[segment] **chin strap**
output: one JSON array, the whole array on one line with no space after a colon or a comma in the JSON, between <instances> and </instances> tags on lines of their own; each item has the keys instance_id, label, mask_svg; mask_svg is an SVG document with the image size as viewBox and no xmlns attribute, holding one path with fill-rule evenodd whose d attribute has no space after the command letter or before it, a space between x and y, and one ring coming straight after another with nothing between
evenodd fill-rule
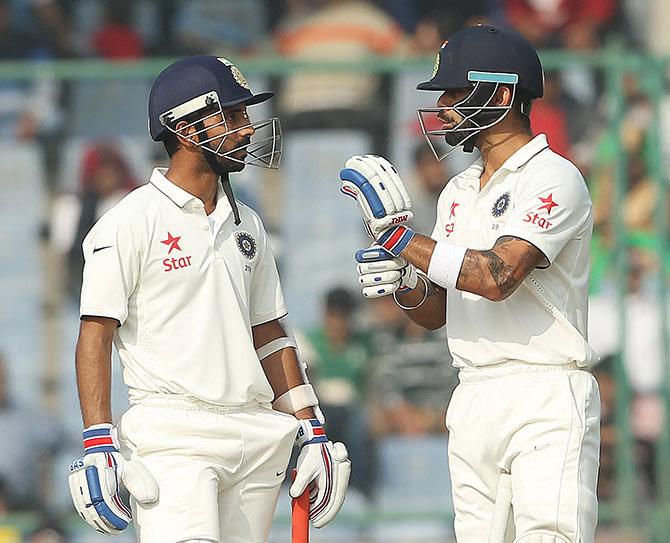
<instances>
[{"instance_id":1,"label":"chin strap","mask_svg":"<svg viewBox=\"0 0 670 543\"><path fill-rule=\"evenodd\" d=\"M475 137L472 137L466 141L463 146L463 151L468 153L472 153L474 149L475 145L474 141Z\"/></svg>"},{"instance_id":2,"label":"chin strap","mask_svg":"<svg viewBox=\"0 0 670 543\"><path fill-rule=\"evenodd\" d=\"M235 225L239 225L241 221L237 204L233 192L229 177L229 172L223 168L216 158L215 154L205 149L202 150L204 156L208 164L213 171L220 176L220 178L224 192L232 209ZM194 125L199 132L205 131L204 123L200 121ZM211 150L205 142L202 147L206 146Z\"/></svg>"},{"instance_id":3,"label":"chin strap","mask_svg":"<svg viewBox=\"0 0 670 543\"><path fill-rule=\"evenodd\" d=\"M239 225L241 221L237 204L235 199L230 181L228 172L223 172L221 175L222 186L228 200L231 206L234 218L235 225Z\"/></svg>"}]
</instances>

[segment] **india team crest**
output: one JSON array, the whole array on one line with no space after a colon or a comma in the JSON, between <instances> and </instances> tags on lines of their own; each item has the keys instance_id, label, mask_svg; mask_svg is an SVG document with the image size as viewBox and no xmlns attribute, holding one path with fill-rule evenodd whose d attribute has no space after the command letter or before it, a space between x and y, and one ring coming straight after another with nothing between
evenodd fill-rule
<instances>
[{"instance_id":1,"label":"india team crest","mask_svg":"<svg viewBox=\"0 0 670 543\"><path fill-rule=\"evenodd\" d=\"M218 57L218 60L230 68L232 74L236 82L241 86L250 91L250 87L248 82L244 76L241 72L232 62L227 59L223 57Z\"/></svg>"},{"instance_id":2,"label":"india team crest","mask_svg":"<svg viewBox=\"0 0 670 543\"><path fill-rule=\"evenodd\" d=\"M505 213L509 206L510 200L510 192L505 192L497 198L493 206L492 211L492 215L497 218L501 216Z\"/></svg>"},{"instance_id":3,"label":"india team crest","mask_svg":"<svg viewBox=\"0 0 670 543\"><path fill-rule=\"evenodd\" d=\"M243 231L239 231L235 233L235 237L238 249L239 249L243 256L249 260L252 260L256 256L257 250L257 245L253 237L247 232Z\"/></svg>"}]
</instances>

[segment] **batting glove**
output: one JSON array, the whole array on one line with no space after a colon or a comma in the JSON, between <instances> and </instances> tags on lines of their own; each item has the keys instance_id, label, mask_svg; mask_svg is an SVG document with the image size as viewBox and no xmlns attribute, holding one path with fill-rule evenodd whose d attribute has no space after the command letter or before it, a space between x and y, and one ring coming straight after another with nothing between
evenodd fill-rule
<instances>
[{"instance_id":1,"label":"batting glove","mask_svg":"<svg viewBox=\"0 0 670 543\"><path fill-rule=\"evenodd\" d=\"M416 267L401 257L395 257L379 245L372 245L371 247L357 251L355 257L358 264L356 269L359 275L359 282L363 287L361 291L366 298L377 298L391 294L396 291L402 291L414 289L418 280Z\"/></svg>"},{"instance_id":2,"label":"batting glove","mask_svg":"<svg viewBox=\"0 0 670 543\"><path fill-rule=\"evenodd\" d=\"M312 525L318 528L325 526L336 516L343 504L348 486L351 470L351 465L345 445L339 442L335 443L329 441L319 420L315 419L300 420L300 428L296 442L301 449L296 466L296 477L289 491L291 497L296 498L302 494L309 485L310 491L310 504L309 515Z\"/></svg>"},{"instance_id":3,"label":"batting glove","mask_svg":"<svg viewBox=\"0 0 670 543\"><path fill-rule=\"evenodd\" d=\"M340 171L340 178L342 182L341 192L355 199L358 203L363 215L363 219L369 232L375 238L382 232L394 225L402 224L410 220L413 216L411 209L411 200L403 183L394 166L384 158L376 155L354 155L346 161L345 168Z\"/></svg>"},{"instance_id":4,"label":"batting glove","mask_svg":"<svg viewBox=\"0 0 670 543\"><path fill-rule=\"evenodd\" d=\"M126 461L120 453L115 429L110 423L92 425L83 432L84 456L71 464L68 480L70 491L75 508L82 519L99 532L107 534L115 534L124 530L132 520L130 508L121 500L119 493L122 480L132 497L142 504L150 504L158 501L158 483L139 460Z\"/></svg>"}]
</instances>

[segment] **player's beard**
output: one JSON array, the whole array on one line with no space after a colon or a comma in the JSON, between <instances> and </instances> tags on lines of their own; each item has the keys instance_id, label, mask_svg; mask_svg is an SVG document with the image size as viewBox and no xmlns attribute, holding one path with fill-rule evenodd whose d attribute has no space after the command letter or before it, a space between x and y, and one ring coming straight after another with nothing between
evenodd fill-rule
<instances>
[{"instance_id":1,"label":"player's beard","mask_svg":"<svg viewBox=\"0 0 670 543\"><path fill-rule=\"evenodd\" d=\"M468 119L464 120L460 118L458 126L458 131L449 132L444 135L445 142L452 147L456 147L462 145L466 138L470 137L474 137L473 133L480 128L477 126Z\"/></svg>"}]
</instances>

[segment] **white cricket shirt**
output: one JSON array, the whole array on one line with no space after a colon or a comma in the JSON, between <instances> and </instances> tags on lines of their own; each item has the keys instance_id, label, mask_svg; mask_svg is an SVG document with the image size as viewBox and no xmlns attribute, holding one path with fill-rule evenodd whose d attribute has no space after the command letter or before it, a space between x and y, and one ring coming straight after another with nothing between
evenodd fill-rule
<instances>
[{"instance_id":1,"label":"white cricket shirt","mask_svg":"<svg viewBox=\"0 0 670 543\"><path fill-rule=\"evenodd\" d=\"M131 403L153 393L182 395L220 405L240 405L252 400L271 402L274 394L265 376L253 345L251 327L282 317L287 313L275 263L262 222L256 213L244 205L239 205L241 223L236 227L229 203L219 183L216 207L209 220L201 200L171 183L164 175L166 169L156 168L148 183L132 192L98 221L83 242L85 261L80 314L115 318L120 324L113 339L123 366L124 380L129 387ZM211 223L218 227L218 232L211 232Z\"/></svg>"},{"instance_id":2,"label":"white cricket shirt","mask_svg":"<svg viewBox=\"0 0 670 543\"><path fill-rule=\"evenodd\" d=\"M476 250L490 249L499 237L512 236L527 240L543 252L551 264L546 268L533 270L532 274L546 293L546 297L568 321L555 318L534 295L528 279L506 300L494 302L472 293L451 289L447 293L447 333L449 346L456 367L484 366L511 361L539 364L556 364L575 363L587 367L596 363L597 357L585 341L587 330L587 298L590 263L590 243L593 224L591 199L583 177L571 162L550 150L544 135L538 135L507 159L480 191L480 182L483 166L481 159L450 180L438 199L438 215L432 238L441 241L447 241Z\"/></svg>"}]
</instances>

